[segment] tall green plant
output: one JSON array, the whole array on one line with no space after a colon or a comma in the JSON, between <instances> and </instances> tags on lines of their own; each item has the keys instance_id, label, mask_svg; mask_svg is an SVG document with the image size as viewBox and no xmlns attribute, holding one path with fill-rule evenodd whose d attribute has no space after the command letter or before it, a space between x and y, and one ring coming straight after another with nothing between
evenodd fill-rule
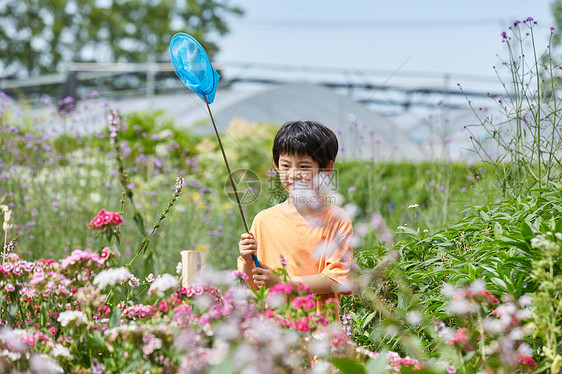
<instances>
[{"instance_id":1,"label":"tall green plant","mask_svg":"<svg viewBox=\"0 0 562 374\"><path fill-rule=\"evenodd\" d=\"M476 108L469 102L473 111L478 118L478 123L469 129L475 152L486 162L491 163L495 168L498 181L505 197L516 197L532 188L543 188L560 178L560 148L562 144L559 110L561 106L560 99L557 95L560 67L553 63L550 46L555 29L551 28L549 43L543 53L538 51L534 29L538 23L530 17L522 21L514 21L508 31L502 33L502 41L506 45L507 57L501 65L508 70L507 78L503 78L502 72L496 69L496 73L506 94L493 97L499 115L482 107ZM484 136L477 136L474 127L483 130Z\"/></svg>"}]
</instances>

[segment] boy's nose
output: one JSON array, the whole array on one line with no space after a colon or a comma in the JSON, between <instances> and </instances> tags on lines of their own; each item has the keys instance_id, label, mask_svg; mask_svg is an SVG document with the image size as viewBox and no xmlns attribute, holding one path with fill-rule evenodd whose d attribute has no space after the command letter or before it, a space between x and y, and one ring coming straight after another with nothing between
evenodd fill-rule
<instances>
[{"instance_id":1,"label":"boy's nose","mask_svg":"<svg viewBox=\"0 0 562 374\"><path fill-rule=\"evenodd\" d=\"M302 179L302 174L300 169L292 169L289 174L289 178L292 180L298 180Z\"/></svg>"}]
</instances>

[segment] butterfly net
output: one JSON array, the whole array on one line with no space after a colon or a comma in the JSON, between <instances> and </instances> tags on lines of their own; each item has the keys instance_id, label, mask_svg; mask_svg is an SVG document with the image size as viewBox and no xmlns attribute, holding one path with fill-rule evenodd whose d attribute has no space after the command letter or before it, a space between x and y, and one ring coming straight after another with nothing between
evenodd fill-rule
<instances>
[{"instance_id":1,"label":"butterfly net","mask_svg":"<svg viewBox=\"0 0 562 374\"><path fill-rule=\"evenodd\" d=\"M207 54L199 42L189 35L184 33L179 33L174 35L170 43L170 51L171 61L178 76L185 85L196 93L205 102L205 96L209 104L213 102L220 77L212 65Z\"/></svg>"}]
</instances>

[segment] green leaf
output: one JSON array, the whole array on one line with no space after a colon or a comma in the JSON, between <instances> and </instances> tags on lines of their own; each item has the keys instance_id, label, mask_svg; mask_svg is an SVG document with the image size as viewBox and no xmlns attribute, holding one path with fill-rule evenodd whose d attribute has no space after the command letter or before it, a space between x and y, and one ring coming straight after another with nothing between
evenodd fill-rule
<instances>
[{"instance_id":1,"label":"green leaf","mask_svg":"<svg viewBox=\"0 0 562 374\"><path fill-rule=\"evenodd\" d=\"M331 360L331 361L334 366L343 374L367 374L364 366L356 360L354 360L347 358L335 358Z\"/></svg>"},{"instance_id":2,"label":"green leaf","mask_svg":"<svg viewBox=\"0 0 562 374\"><path fill-rule=\"evenodd\" d=\"M229 373L233 372L233 365L234 367L233 358L235 350L231 350L231 352L224 360L217 364L212 366L207 372L210 374L216 374Z\"/></svg>"},{"instance_id":3,"label":"green leaf","mask_svg":"<svg viewBox=\"0 0 562 374\"><path fill-rule=\"evenodd\" d=\"M524 221L521 224L521 232L524 239L528 240L532 238L534 236L532 231L529 225Z\"/></svg>"},{"instance_id":4,"label":"green leaf","mask_svg":"<svg viewBox=\"0 0 562 374\"><path fill-rule=\"evenodd\" d=\"M362 323L362 328L364 329L371 321L375 316L376 314L376 312L371 312L370 314L366 316Z\"/></svg>"},{"instance_id":5,"label":"green leaf","mask_svg":"<svg viewBox=\"0 0 562 374\"><path fill-rule=\"evenodd\" d=\"M499 237L499 236L503 235L504 230L503 229L499 222L495 222L494 227L494 232L495 236Z\"/></svg>"},{"instance_id":6,"label":"green leaf","mask_svg":"<svg viewBox=\"0 0 562 374\"><path fill-rule=\"evenodd\" d=\"M113 307L112 310L109 323L109 328L113 328L119 325L121 314L122 313L120 309L116 307Z\"/></svg>"},{"instance_id":7,"label":"green leaf","mask_svg":"<svg viewBox=\"0 0 562 374\"><path fill-rule=\"evenodd\" d=\"M143 235L143 238L146 234L146 231L143 218L138 210L135 210L134 212L133 219L142 237Z\"/></svg>"},{"instance_id":8,"label":"green leaf","mask_svg":"<svg viewBox=\"0 0 562 374\"><path fill-rule=\"evenodd\" d=\"M365 365L365 367L367 374L377 374L384 373L386 370L386 352L382 352L378 354L380 355L375 359L369 359Z\"/></svg>"}]
</instances>

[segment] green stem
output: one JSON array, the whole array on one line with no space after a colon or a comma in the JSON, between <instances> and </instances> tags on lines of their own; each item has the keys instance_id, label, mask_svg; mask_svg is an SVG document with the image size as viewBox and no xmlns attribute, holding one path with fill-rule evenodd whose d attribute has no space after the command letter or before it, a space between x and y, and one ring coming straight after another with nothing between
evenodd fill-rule
<instances>
[{"instance_id":1,"label":"green stem","mask_svg":"<svg viewBox=\"0 0 562 374\"><path fill-rule=\"evenodd\" d=\"M537 96L538 94L537 107L535 121L537 128L537 137L535 141L537 142L537 149L538 175L539 189L542 185L541 165L542 163L541 148L541 100L543 94L541 95L540 75L539 70L539 66L537 58L535 42L534 37L533 29L531 26L531 41L533 50L535 67L536 82Z\"/></svg>"}]
</instances>

